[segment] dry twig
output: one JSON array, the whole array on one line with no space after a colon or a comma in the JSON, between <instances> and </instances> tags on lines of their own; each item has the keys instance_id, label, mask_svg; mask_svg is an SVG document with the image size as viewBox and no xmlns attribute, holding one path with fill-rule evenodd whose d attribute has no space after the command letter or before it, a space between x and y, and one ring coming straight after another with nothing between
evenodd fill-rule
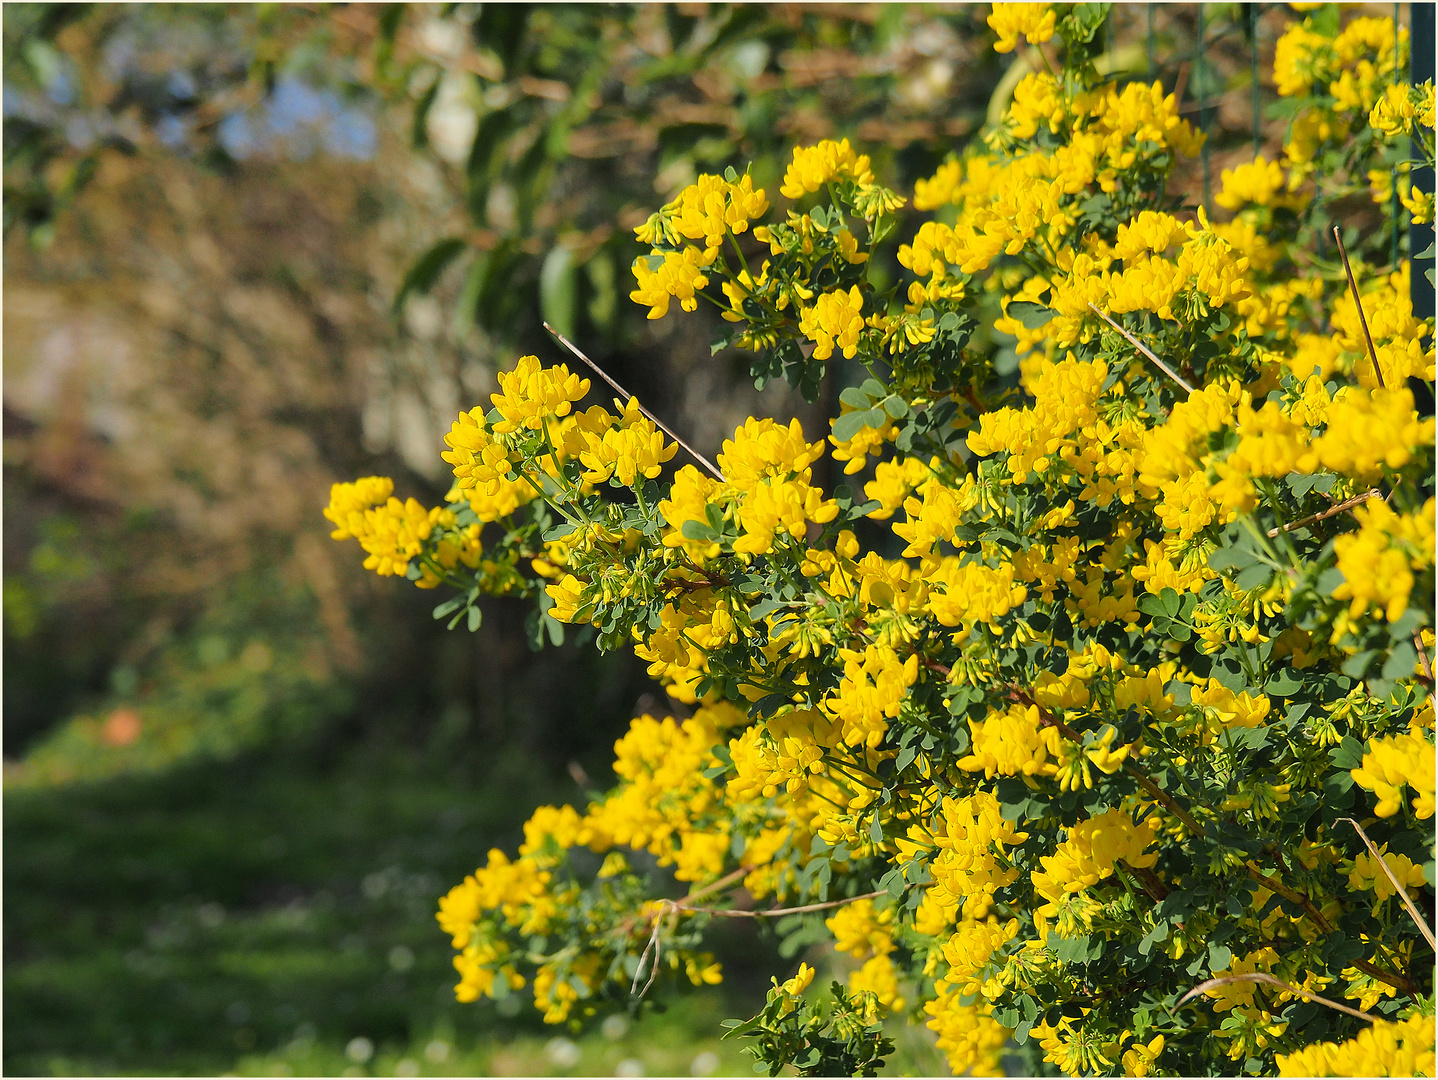
<instances>
[{"instance_id":1,"label":"dry twig","mask_svg":"<svg viewBox=\"0 0 1438 1080\"><path fill-rule=\"evenodd\" d=\"M545 321L542 327L563 346L592 369L617 393L626 400L635 400L641 413L678 444L722 482L726 482L722 474L716 466L694 449L623 388L563 335Z\"/></svg>"},{"instance_id":2,"label":"dry twig","mask_svg":"<svg viewBox=\"0 0 1438 1080\"><path fill-rule=\"evenodd\" d=\"M1124 328L1090 301L1088 306L1114 329L1118 332L1189 394L1194 393L1195 389Z\"/></svg>"},{"instance_id":3,"label":"dry twig","mask_svg":"<svg viewBox=\"0 0 1438 1080\"><path fill-rule=\"evenodd\" d=\"M1366 319L1360 296L1339 227L1334 225L1333 231L1344 266L1351 294L1360 319L1379 388L1386 388L1373 341Z\"/></svg>"},{"instance_id":4,"label":"dry twig","mask_svg":"<svg viewBox=\"0 0 1438 1080\"><path fill-rule=\"evenodd\" d=\"M1268 530L1267 534L1270 538L1278 536L1282 532L1292 531L1351 509L1372 498L1381 496L1381 492L1375 488L1367 491L1336 504L1325 510L1279 527Z\"/></svg>"},{"instance_id":5,"label":"dry twig","mask_svg":"<svg viewBox=\"0 0 1438 1080\"><path fill-rule=\"evenodd\" d=\"M1269 985L1287 992L1315 1001L1328 1007L1360 1019L1376 1022L1379 1018L1371 1014L1355 1009L1312 992L1283 982L1270 975L1260 972L1252 972L1220 977L1208 980L1197 985L1179 1000L1178 1004L1181 1005L1211 989L1233 984L1247 982Z\"/></svg>"},{"instance_id":6,"label":"dry twig","mask_svg":"<svg viewBox=\"0 0 1438 1080\"><path fill-rule=\"evenodd\" d=\"M1364 842L1366 846L1402 899L1408 912L1415 922L1432 950L1438 953L1438 948L1433 931L1422 917L1406 890L1398 880L1377 848L1356 820L1342 817L1339 821L1346 821L1352 825Z\"/></svg>"}]
</instances>

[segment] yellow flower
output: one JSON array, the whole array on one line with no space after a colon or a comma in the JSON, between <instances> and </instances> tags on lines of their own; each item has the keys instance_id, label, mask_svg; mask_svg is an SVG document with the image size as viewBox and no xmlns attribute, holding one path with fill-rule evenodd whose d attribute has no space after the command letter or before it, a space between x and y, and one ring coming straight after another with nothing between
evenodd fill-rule
<instances>
[{"instance_id":1,"label":"yellow flower","mask_svg":"<svg viewBox=\"0 0 1438 1080\"><path fill-rule=\"evenodd\" d=\"M1379 797L1374 812L1381 818L1393 817L1402 805L1401 788L1406 784L1413 793L1412 809L1419 819L1433 818L1435 807L1435 773L1433 744L1417 734L1409 733L1371 740L1366 749L1360 767L1351 771L1354 781Z\"/></svg>"},{"instance_id":2,"label":"yellow flower","mask_svg":"<svg viewBox=\"0 0 1438 1080\"><path fill-rule=\"evenodd\" d=\"M1284 207L1295 205L1295 197L1285 194L1286 180L1282 167L1260 155L1254 161L1223 170L1221 174L1222 189L1215 199L1218 205L1231 210L1238 210L1247 205Z\"/></svg>"},{"instance_id":3,"label":"yellow flower","mask_svg":"<svg viewBox=\"0 0 1438 1080\"><path fill-rule=\"evenodd\" d=\"M962 1003L962 995L955 991L945 991L933 1000L925 1003L924 1010L931 1018L925 1025L937 1033L936 1046L946 1054L952 1075L995 1076L1002 1075L1000 1068L1001 1053L1013 1032L994 1021L987 1002Z\"/></svg>"},{"instance_id":4,"label":"yellow flower","mask_svg":"<svg viewBox=\"0 0 1438 1080\"><path fill-rule=\"evenodd\" d=\"M786 171L780 193L789 199L799 199L836 179L852 180L861 185L871 184L873 180L868 155L856 155L847 138L840 141L824 140L812 147L793 149L793 159Z\"/></svg>"},{"instance_id":5,"label":"yellow flower","mask_svg":"<svg viewBox=\"0 0 1438 1080\"><path fill-rule=\"evenodd\" d=\"M1378 1020L1349 1041L1342 1042L1316 1042L1293 1053L1276 1055L1280 1077L1372 1076L1433 1076L1435 1068L1435 1031L1432 1017L1417 1015L1403 1021Z\"/></svg>"},{"instance_id":6,"label":"yellow flower","mask_svg":"<svg viewBox=\"0 0 1438 1080\"><path fill-rule=\"evenodd\" d=\"M798 418L792 420L786 427L769 418L757 419L751 417L735 431L733 439L725 441L718 457L718 466L730 485L742 491L752 488L769 478L810 480L810 466L824 454L825 441L807 442Z\"/></svg>"},{"instance_id":7,"label":"yellow flower","mask_svg":"<svg viewBox=\"0 0 1438 1080\"><path fill-rule=\"evenodd\" d=\"M504 434L524 428L539 430L547 418L560 418L569 414L573 403L583 398L589 391L590 381L570 372L566 365L544 368L536 356L522 356L512 371L498 374L500 392L491 395L492 403L504 418L493 426L495 434Z\"/></svg>"},{"instance_id":8,"label":"yellow flower","mask_svg":"<svg viewBox=\"0 0 1438 1080\"><path fill-rule=\"evenodd\" d=\"M1381 610L1389 623L1396 622L1407 609L1416 574L1432 566L1434 550L1434 507L1432 498L1416 514L1397 514L1382 499L1370 499L1352 510L1360 525L1360 530L1337 537L1333 542L1337 565L1345 580L1332 591L1333 599L1350 600L1349 615L1356 618L1373 606Z\"/></svg>"},{"instance_id":9,"label":"yellow flower","mask_svg":"<svg viewBox=\"0 0 1438 1080\"><path fill-rule=\"evenodd\" d=\"M906 1003L901 994L893 961L886 955L880 954L870 959L858 970L850 973L847 981L850 992L860 994L868 992L874 994L880 1010L897 1012L902 1010ZM868 1017L871 1022L879 1017Z\"/></svg>"},{"instance_id":10,"label":"yellow flower","mask_svg":"<svg viewBox=\"0 0 1438 1080\"><path fill-rule=\"evenodd\" d=\"M1146 1077L1150 1075L1165 1044L1164 1035L1157 1035L1146 1044L1135 1041L1132 1047L1124 1053L1121 1063L1127 1076L1136 1077Z\"/></svg>"},{"instance_id":11,"label":"yellow flower","mask_svg":"<svg viewBox=\"0 0 1438 1080\"><path fill-rule=\"evenodd\" d=\"M806 963L801 963L797 973L793 977L782 984L780 988L784 993L795 996L802 994L812 982L815 974L815 969Z\"/></svg>"},{"instance_id":12,"label":"yellow flower","mask_svg":"<svg viewBox=\"0 0 1438 1080\"><path fill-rule=\"evenodd\" d=\"M895 948L889 929L893 922L893 910L876 911L872 899L861 899L844 905L837 909L834 915L826 920L826 925L835 937L835 949L861 960L874 956L887 956Z\"/></svg>"},{"instance_id":13,"label":"yellow flower","mask_svg":"<svg viewBox=\"0 0 1438 1080\"><path fill-rule=\"evenodd\" d=\"M1043 3L994 3L987 22L999 37L994 46L995 52L1004 53L1012 51L1017 46L1019 36L1024 36L1032 44L1039 44L1051 39L1055 31L1055 13L1050 5Z\"/></svg>"},{"instance_id":14,"label":"yellow flower","mask_svg":"<svg viewBox=\"0 0 1438 1080\"><path fill-rule=\"evenodd\" d=\"M852 286L848 293L837 291L821 294L812 306L802 310L799 329L816 345L812 357L821 360L829 359L837 345L841 349L846 359L856 356L859 337L866 325L862 314L863 298L857 286Z\"/></svg>"},{"instance_id":15,"label":"yellow flower","mask_svg":"<svg viewBox=\"0 0 1438 1080\"><path fill-rule=\"evenodd\" d=\"M393 494L393 481L389 478L374 476L359 479L351 483L336 483L332 485L329 505L322 513L338 527L330 533L332 538L338 540L357 537L365 532L364 511L384 502Z\"/></svg>"},{"instance_id":16,"label":"yellow flower","mask_svg":"<svg viewBox=\"0 0 1438 1080\"><path fill-rule=\"evenodd\" d=\"M1348 879L1349 887L1354 891L1372 891L1375 904L1380 903L1397 893L1392 882L1371 853L1364 851L1355 860ZM1384 862L1400 884L1409 889L1422 886L1426 881L1421 867L1415 865L1407 857L1400 854L1389 854L1387 843L1378 848Z\"/></svg>"},{"instance_id":17,"label":"yellow flower","mask_svg":"<svg viewBox=\"0 0 1438 1080\"><path fill-rule=\"evenodd\" d=\"M1119 860L1136 869L1151 868L1157 860L1157 854L1145 851L1155 838L1160 825L1152 815L1136 826L1127 812L1114 808L1070 828L1067 838L1051 856L1040 858L1044 870L1031 875L1036 895L1049 902L1037 911L1044 916L1057 914L1059 901L1069 894L1077 893L1111 876Z\"/></svg>"}]
</instances>

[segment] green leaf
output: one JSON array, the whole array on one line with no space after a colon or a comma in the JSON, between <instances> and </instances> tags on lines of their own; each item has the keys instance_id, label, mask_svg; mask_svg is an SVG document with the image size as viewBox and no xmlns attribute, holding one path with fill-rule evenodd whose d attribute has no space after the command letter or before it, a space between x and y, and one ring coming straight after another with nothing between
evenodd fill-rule
<instances>
[{"instance_id":1,"label":"green leaf","mask_svg":"<svg viewBox=\"0 0 1438 1080\"><path fill-rule=\"evenodd\" d=\"M555 246L544 259L541 267L539 281L540 308L543 319L568 338L574 336L578 305L578 276L573 253L568 247L561 244Z\"/></svg>"},{"instance_id":2,"label":"green leaf","mask_svg":"<svg viewBox=\"0 0 1438 1080\"><path fill-rule=\"evenodd\" d=\"M547 632L551 644L557 647L564 645L565 635L565 626L546 611L542 617L543 626Z\"/></svg>"},{"instance_id":3,"label":"green leaf","mask_svg":"<svg viewBox=\"0 0 1438 1080\"><path fill-rule=\"evenodd\" d=\"M878 427L886 422L888 416L883 409L871 408L863 410L857 410L843 415L835 421L832 429L835 440L844 441L853 438L863 428Z\"/></svg>"},{"instance_id":4,"label":"green leaf","mask_svg":"<svg viewBox=\"0 0 1438 1080\"><path fill-rule=\"evenodd\" d=\"M1236 569L1250 566L1258 560L1258 555L1251 549L1244 545L1238 544L1221 546L1208 556L1208 565L1210 569L1217 571L1232 568Z\"/></svg>"},{"instance_id":5,"label":"green leaf","mask_svg":"<svg viewBox=\"0 0 1438 1080\"><path fill-rule=\"evenodd\" d=\"M1141 939L1138 947L1141 955L1148 956L1156 944L1165 941L1169 935L1169 926L1167 920L1159 920Z\"/></svg>"},{"instance_id":6,"label":"green leaf","mask_svg":"<svg viewBox=\"0 0 1438 1080\"><path fill-rule=\"evenodd\" d=\"M1292 668L1286 667L1271 676L1265 687L1265 692L1275 697L1289 697L1302 689L1303 683Z\"/></svg>"},{"instance_id":7,"label":"green leaf","mask_svg":"<svg viewBox=\"0 0 1438 1080\"><path fill-rule=\"evenodd\" d=\"M881 402L881 406L888 416L896 420L905 418L909 413L909 404L897 395L891 395Z\"/></svg>"},{"instance_id":8,"label":"green leaf","mask_svg":"<svg viewBox=\"0 0 1438 1080\"><path fill-rule=\"evenodd\" d=\"M1029 301L1014 301L1008 305L1008 315L1018 320L1026 329L1035 330L1045 325L1055 317L1055 312L1051 309L1039 304Z\"/></svg>"},{"instance_id":9,"label":"green leaf","mask_svg":"<svg viewBox=\"0 0 1438 1080\"><path fill-rule=\"evenodd\" d=\"M1364 744L1351 736L1345 735L1338 746L1329 751L1329 758L1337 768L1345 771L1355 769L1361 766L1364 749Z\"/></svg>"},{"instance_id":10,"label":"green leaf","mask_svg":"<svg viewBox=\"0 0 1438 1080\"><path fill-rule=\"evenodd\" d=\"M862 383L859 388L870 400L878 400L887 395L888 389L884 384L873 378L869 378Z\"/></svg>"},{"instance_id":11,"label":"green leaf","mask_svg":"<svg viewBox=\"0 0 1438 1080\"><path fill-rule=\"evenodd\" d=\"M684 538L702 542L716 542L719 538L714 529L703 523L691 519L685 521L681 527L681 534Z\"/></svg>"},{"instance_id":12,"label":"green leaf","mask_svg":"<svg viewBox=\"0 0 1438 1080\"><path fill-rule=\"evenodd\" d=\"M1103 953L1103 939L1099 938L1097 942L1089 935L1072 938L1066 938L1052 935L1049 940L1050 945L1059 961L1068 964L1084 964Z\"/></svg>"},{"instance_id":13,"label":"green leaf","mask_svg":"<svg viewBox=\"0 0 1438 1080\"><path fill-rule=\"evenodd\" d=\"M448 237L437 242L414 262L406 273L394 301L392 309L397 316L402 310L405 302L412 293L426 293L432 288L442 272L467 248L466 242L458 237Z\"/></svg>"},{"instance_id":14,"label":"green leaf","mask_svg":"<svg viewBox=\"0 0 1438 1080\"><path fill-rule=\"evenodd\" d=\"M478 606L471 606L468 611L468 618L467 623L469 632L476 632L480 627L482 620L482 609ZM553 621L551 617L550 621Z\"/></svg>"},{"instance_id":15,"label":"green leaf","mask_svg":"<svg viewBox=\"0 0 1438 1080\"><path fill-rule=\"evenodd\" d=\"M1362 678L1377 653L1376 649L1369 649L1358 653L1346 660L1342 666L1343 673L1355 678Z\"/></svg>"},{"instance_id":16,"label":"green leaf","mask_svg":"<svg viewBox=\"0 0 1438 1080\"><path fill-rule=\"evenodd\" d=\"M466 603L466 597L462 595L453 598L437 606L433 610L433 616L436 620L441 619L455 611Z\"/></svg>"},{"instance_id":17,"label":"green leaf","mask_svg":"<svg viewBox=\"0 0 1438 1080\"><path fill-rule=\"evenodd\" d=\"M1398 680L1413 677L1417 659L1417 654L1410 640L1403 640L1394 646L1382 670L1382 678L1389 680Z\"/></svg>"},{"instance_id":18,"label":"green leaf","mask_svg":"<svg viewBox=\"0 0 1438 1080\"><path fill-rule=\"evenodd\" d=\"M415 107L411 123L411 144L413 149L422 150L428 145L427 118L437 96L443 78L438 72L431 85L424 91Z\"/></svg>"}]
</instances>

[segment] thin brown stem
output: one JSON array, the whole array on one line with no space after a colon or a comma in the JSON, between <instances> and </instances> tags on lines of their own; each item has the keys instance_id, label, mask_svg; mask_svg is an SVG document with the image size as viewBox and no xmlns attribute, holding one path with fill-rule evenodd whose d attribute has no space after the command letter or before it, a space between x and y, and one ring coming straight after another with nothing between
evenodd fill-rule
<instances>
[{"instance_id":1,"label":"thin brown stem","mask_svg":"<svg viewBox=\"0 0 1438 1080\"><path fill-rule=\"evenodd\" d=\"M1307 990L1285 983L1261 971L1225 976L1208 980L1197 985L1180 999L1177 1004L1181 1005L1209 990L1228 985L1246 982L1269 985L1289 993L1309 999L1333 1009L1360 1019L1376 1022L1379 1018L1366 1012L1360 1011Z\"/></svg>"},{"instance_id":2,"label":"thin brown stem","mask_svg":"<svg viewBox=\"0 0 1438 1080\"><path fill-rule=\"evenodd\" d=\"M727 482L717 467L693 448L660 420L631 394L622 387L591 359L584 354L562 334L545 321L542 327L563 346L593 370L617 393L626 400L635 400L640 412L722 482Z\"/></svg>"},{"instance_id":3,"label":"thin brown stem","mask_svg":"<svg viewBox=\"0 0 1438 1080\"><path fill-rule=\"evenodd\" d=\"M776 917L813 912L838 907L858 901L889 895L885 889L839 900L780 909L753 910L696 908L687 906L681 902L676 905L677 909L686 913L705 914L721 917L738 917L753 918Z\"/></svg>"},{"instance_id":4,"label":"thin brown stem","mask_svg":"<svg viewBox=\"0 0 1438 1080\"><path fill-rule=\"evenodd\" d=\"M1404 886L1400 883L1385 859L1360 825L1354 819L1345 817L1338 820L1347 822L1352 825L1362 839L1373 858L1377 861L1390 882L1397 891L1410 915L1433 951L1438 952L1438 945L1432 930L1420 914Z\"/></svg>"},{"instance_id":5,"label":"thin brown stem","mask_svg":"<svg viewBox=\"0 0 1438 1080\"><path fill-rule=\"evenodd\" d=\"M1119 860L1119 864L1138 881L1146 894L1156 902L1160 902L1171 892L1168 888L1151 869L1134 867L1124 860Z\"/></svg>"},{"instance_id":6,"label":"thin brown stem","mask_svg":"<svg viewBox=\"0 0 1438 1080\"><path fill-rule=\"evenodd\" d=\"M1323 933L1332 933L1336 928L1318 909L1309 898L1285 885L1274 877L1264 874L1258 866L1251 861L1246 864L1251 877L1272 892L1301 907ZM1409 979L1388 971L1366 960L1356 958L1352 963L1353 967L1411 997L1417 997L1417 988Z\"/></svg>"},{"instance_id":7,"label":"thin brown stem","mask_svg":"<svg viewBox=\"0 0 1438 1080\"><path fill-rule=\"evenodd\" d=\"M1351 509L1373 497L1381 497L1381 492L1375 488L1344 500L1323 511L1269 530L1267 534L1270 538L1278 536L1280 533L1292 531Z\"/></svg>"},{"instance_id":8,"label":"thin brown stem","mask_svg":"<svg viewBox=\"0 0 1438 1080\"><path fill-rule=\"evenodd\" d=\"M1422 679L1431 685L1434 681L1433 670L1424 646L1421 632L1415 632L1413 636L1414 643L1420 662Z\"/></svg>"},{"instance_id":9,"label":"thin brown stem","mask_svg":"<svg viewBox=\"0 0 1438 1080\"><path fill-rule=\"evenodd\" d=\"M1386 389L1373 340L1366 319L1359 292L1339 226L1333 226L1333 232L1345 270L1351 294L1360 319L1377 382L1380 388Z\"/></svg>"},{"instance_id":10,"label":"thin brown stem","mask_svg":"<svg viewBox=\"0 0 1438 1080\"><path fill-rule=\"evenodd\" d=\"M1189 394L1194 393L1194 388L1188 383L1129 332L1091 302L1087 305L1106 322Z\"/></svg>"},{"instance_id":11,"label":"thin brown stem","mask_svg":"<svg viewBox=\"0 0 1438 1080\"><path fill-rule=\"evenodd\" d=\"M736 870L699 889L692 891L680 900L679 904L684 904L708 894L722 889L746 876L753 871L754 867L745 865L740 867Z\"/></svg>"}]
</instances>

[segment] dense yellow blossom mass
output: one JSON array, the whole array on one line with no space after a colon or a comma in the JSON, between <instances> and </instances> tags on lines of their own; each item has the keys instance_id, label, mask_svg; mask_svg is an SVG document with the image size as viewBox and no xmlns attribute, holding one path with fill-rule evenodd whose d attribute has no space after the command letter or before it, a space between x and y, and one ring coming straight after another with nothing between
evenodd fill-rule
<instances>
[{"instance_id":1,"label":"dense yellow blossom mass","mask_svg":"<svg viewBox=\"0 0 1438 1080\"><path fill-rule=\"evenodd\" d=\"M1432 200L1388 184L1413 135L1431 157L1434 89L1402 83L1408 37L1390 19L1325 7L1292 22L1278 42L1272 77L1292 116L1282 145L1222 169L1213 208L1183 202L1179 167L1205 140L1161 82L1098 78L1088 61L1105 13L1099 5L995 4L989 20L1001 52L1049 43L996 123L914 186L914 218L848 139L796 147L783 175L779 215L748 174L701 175L639 228L633 299L654 319L713 300L757 382L781 377L813 400L826 379L863 367L825 429L760 417L740 423L711 466L684 462L633 400L588 405L589 380L528 355L501 376L490 406L461 413L445 439L455 486L443 507L400 501L384 477L334 485L326 517L378 573L458 590L435 614L478 625L478 596L504 594L532 601L537 642L579 627L606 649L632 648L674 702L669 714L638 716L615 746L615 787L583 807L540 807L515 856L499 850L439 903L465 1001L527 990L547 1022L576 1022L639 996L661 976L700 985L721 979L701 933L740 904L788 914L781 932L829 938L846 957L833 987L803 964L747 1026L768 1066L864 1072L882 1055L885 1017L923 1020L956 1074L997 1075L1005 1051L1070 1074L1433 1074L1432 953L1397 892L1431 905L1434 807L1433 321L1414 314L1415 268L1390 239L1395 214L1422 220ZM1356 285L1314 242L1353 193L1388 218L1348 240ZM1328 1009L1313 994L1347 1002L1367 1018Z\"/></svg>"}]
</instances>

